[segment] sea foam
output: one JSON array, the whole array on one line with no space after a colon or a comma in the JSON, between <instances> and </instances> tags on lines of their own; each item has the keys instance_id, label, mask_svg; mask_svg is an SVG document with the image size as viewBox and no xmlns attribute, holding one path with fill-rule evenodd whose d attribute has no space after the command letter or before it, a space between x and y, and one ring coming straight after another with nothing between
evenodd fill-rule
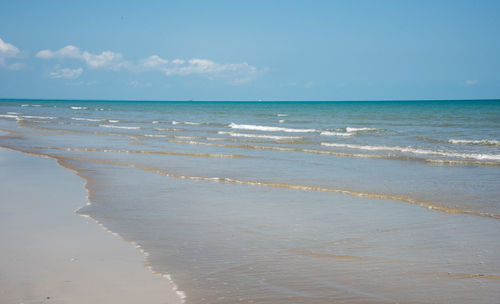
<instances>
[{"instance_id":1,"label":"sea foam","mask_svg":"<svg viewBox=\"0 0 500 304\"><path fill-rule=\"evenodd\" d=\"M252 125L230 123L228 126L233 129L254 130L260 131L281 132L300 133L304 133L319 132L315 129L298 129L292 128L274 127L270 126Z\"/></svg>"},{"instance_id":2,"label":"sea foam","mask_svg":"<svg viewBox=\"0 0 500 304\"><path fill-rule=\"evenodd\" d=\"M480 145L498 146L500 145L500 141L496 140L482 139L484 140L467 140L455 139L451 139L447 142L454 144L461 144Z\"/></svg>"},{"instance_id":3,"label":"sea foam","mask_svg":"<svg viewBox=\"0 0 500 304\"><path fill-rule=\"evenodd\" d=\"M270 135L256 134L240 133L221 131L219 131L218 134L225 135L229 135L234 137L238 137L257 138L262 138L269 139L282 140L295 139L299 139L302 137L294 136L278 136Z\"/></svg>"},{"instance_id":4,"label":"sea foam","mask_svg":"<svg viewBox=\"0 0 500 304\"><path fill-rule=\"evenodd\" d=\"M98 126L108 128L125 129L140 129L140 127L127 126L123 126L109 125L101 124Z\"/></svg>"},{"instance_id":5,"label":"sea foam","mask_svg":"<svg viewBox=\"0 0 500 304\"><path fill-rule=\"evenodd\" d=\"M427 155L432 155L436 156L449 157L461 158L483 160L500 160L500 155L490 154L461 153L445 151L439 151L424 149L414 148L410 147L388 146L376 146L364 145L348 144L332 143L322 142L321 145L329 147L345 148L354 149L373 151L391 151L395 152L416 154Z\"/></svg>"},{"instance_id":6,"label":"sea foam","mask_svg":"<svg viewBox=\"0 0 500 304\"><path fill-rule=\"evenodd\" d=\"M327 131L323 131L319 134L325 136L335 136L348 137L356 135L355 133L349 132L339 132Z\"/></svg>"}]
</instances>

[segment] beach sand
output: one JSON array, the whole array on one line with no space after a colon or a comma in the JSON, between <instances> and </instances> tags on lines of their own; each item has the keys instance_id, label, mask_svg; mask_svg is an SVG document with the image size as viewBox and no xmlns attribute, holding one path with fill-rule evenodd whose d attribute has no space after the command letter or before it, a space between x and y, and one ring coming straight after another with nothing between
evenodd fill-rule
<instances>
[{"instance_id":1,"label":"beach sand","mask_svg":"<svg viewBox=\"0 0 500 304\"><path fill-rule=\"evenodd\" d=\"M176 296L167 280L150 272L143 264L144 256L131 245L104 231L91 219L78 216L73 211L87 203L84 181L71 172L57 165L55 160L42 158L0 148L0 239L2 246L0 253L0 303L135 303L180 303L180 299Z\"/></svg>"}]
</instances>

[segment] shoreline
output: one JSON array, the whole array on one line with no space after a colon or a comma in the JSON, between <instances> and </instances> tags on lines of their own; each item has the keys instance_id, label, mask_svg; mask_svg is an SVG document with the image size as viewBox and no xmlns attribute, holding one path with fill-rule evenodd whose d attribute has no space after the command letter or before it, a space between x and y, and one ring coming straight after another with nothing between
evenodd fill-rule
<instances>
[{"instance_id":1,"label":"shoreline","mask_svg":"<svg viewBox=\"0 0 500 304\"><path fill-rule=\"evenodd\" d=\"M117 234L112 232L91 217L79 215L75 212L90 202L88 189L82 186L82 177L75 171L60 164L57 159L0 147L0 177L2 181L0 189L3 194L0 206L1 225L0 236L4 244L11 244L0 252L0 298L7 303L165 303L171 304L182 303L183 293L179 291L168 276L156 273L145 263L148 255L139 245L132 243L136 250L132 248ZM69 169L75 173L77 177L67 171L62 169ZM109 232L104 234L99 228ZM55 167L51 162L59 164Z\"/></svg>"}]
</instances>

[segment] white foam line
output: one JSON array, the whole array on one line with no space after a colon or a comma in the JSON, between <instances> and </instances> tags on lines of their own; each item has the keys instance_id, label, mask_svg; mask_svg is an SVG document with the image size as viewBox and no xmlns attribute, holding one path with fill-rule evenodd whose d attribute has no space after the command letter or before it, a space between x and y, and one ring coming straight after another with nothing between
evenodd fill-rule
<instances>
[{"instance_id":1,"label":"white foam line","mask_svg":"<svg viewBox=\"0 0 500 304\"><path fill-rule=\"evenodd\" d=\"M79 107L75 106L71 106L69 107L73 110L84 110L88 108L86 107Z\"/></svg>"},{"instance_id":2,"label":"white foam line","mask_svg":"<svg viewBox=\"0 0 500 304\"><path fill-rule=\"evenodd\" d=\"M21 117L25 118L34 119L48 119L52 120L57 118L58 117L42 116L34 116L24 115Z\"/></svg>"},{"instance_id":3,"label":"white foam line","mask_svg":"<svg viewBox=\"0 0 500 304\"><path fill-rule=\"evenodd\" d=\"M279 140L292 139L299 139L302 137L294 136L281 136L267 135L257 134L239 133L229 132L223 131L219 131L218 134L225 135L229 135L233 137L238 137L257 138L262 138Z\"/></svg>"},{"instance_id":4,"label":"white foam line","mask_svg":"<svg viewBox=\"0 0 500 304\"><path fill-rule=\"evenodd\" d=\"M11 118L19 119L17 118L20 118L16 115L4 114L0 114L0 117Z\"/></svg>"},{"instance_id":5,"label":"white foam line","mask_svg":"<svg viewBox=\"0 0 500 304\"><path fill-rule=\"evenodd\" d=\"M482 145L488 145L495 146L500 145L500 141L496 140L485 139L479 140L469 140L455 139L451 139L447 142L454 144L463 144Z\"/></svg>"},{"instance_id":6,"label":"white foam line","mask_svg":"<svg viewBox=\"0 0 500 304\"><path fill-rule=\"evenodd\" d=\"M341 132L323 131L319 134L325 136L335 136L348 137L356 135L355 133L347 132L348 133Z\"/></svg>"},{"instance_id":7,"label":"white foam line","mask_svg":"<svg viewBox=\"0 0 500 304\"><path fill-rule=\"evenodd\" d=\"M300 133L304 133L319 132L315 129L295 129L291 128L275 127L270 126L252 125L248 125L231 123L230 122L229 127L235 129L253 130L262 131L269 131L274 132L279 131L283 132Z\"/></svg>"},{"instance_id":8,"label":"white foam line","mask_svg":"<svg viewBox=\"0 0 500 304\"><path fill-rule=\"evenodd\" d=\"M94 122L103 121L99 119L85 118L72 117L71 119L73 120L82 121L90 121Z\"/></svg>"},{"instance_id":9,"label":"white foam line","mask_svg":"<svg viewBox=\"0 0 500 304\"><path fill-rule=\"evenodd\" d=\"M381 129L372 128L368 128L364 127L364 128L346 127L346 132L353 132L370 131L377 131Z\"/></svg>"},{"instance_id":10,"label":"white foam line","mask_svg":"<svg viewBox=\"0 0 500 304\"><path fill-rule=\"evenodd\" d=\"M101 124L98 126L108 128L127 129L140 129L140 127L124 126L108 125Z\"/></svg>"},{"instance_id":11,"label":"white foam line","mask_svg":"<svg viewBox=\"0 0 500 304\"><path fill-rule=\"evenodd\" d=\"M430 150L407 147L391 146L378 146L360 145L348 144L330 143L322 142L321 145L329 147L333 147L355 149L374 151L392 151L396 152L418 154L439 156L448 157L464 158L468 159L487 160L500 160L500 155L484 154L474 154L439 151Z\"/></svg>"},{"instance_id":12,"label":"white foam line","mask_svg":"<svg viewBox=\"0 0 500 304\"><path fill-rule=\"evenodd\" d=\"M182 121L184 122L172 121L172 125L184 124L185 125L200 125L201 123L196 122Z\"/></svg>"}]
</instances>

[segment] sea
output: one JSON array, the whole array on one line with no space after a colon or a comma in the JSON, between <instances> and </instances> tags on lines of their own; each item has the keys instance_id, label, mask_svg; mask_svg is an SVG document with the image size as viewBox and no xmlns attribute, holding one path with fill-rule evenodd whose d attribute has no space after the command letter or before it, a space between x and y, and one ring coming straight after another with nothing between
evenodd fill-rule
<instances>
[{"instance_id":1,"label":"sea","mask_svg":"<svg viewBox=\"0 0 500 304\"><path fill-rule=\"evenodd\" d=\"M84 179L88 194L88 204L75 211L78 215L90 217L110 233L134 246L144 254L145 267L171 282L180 302L191 303L500 303L500 100L301 102L244 102L49 100L5 100L0 100L0 147L52 158Z\"/></svg>"}]
</instances>

